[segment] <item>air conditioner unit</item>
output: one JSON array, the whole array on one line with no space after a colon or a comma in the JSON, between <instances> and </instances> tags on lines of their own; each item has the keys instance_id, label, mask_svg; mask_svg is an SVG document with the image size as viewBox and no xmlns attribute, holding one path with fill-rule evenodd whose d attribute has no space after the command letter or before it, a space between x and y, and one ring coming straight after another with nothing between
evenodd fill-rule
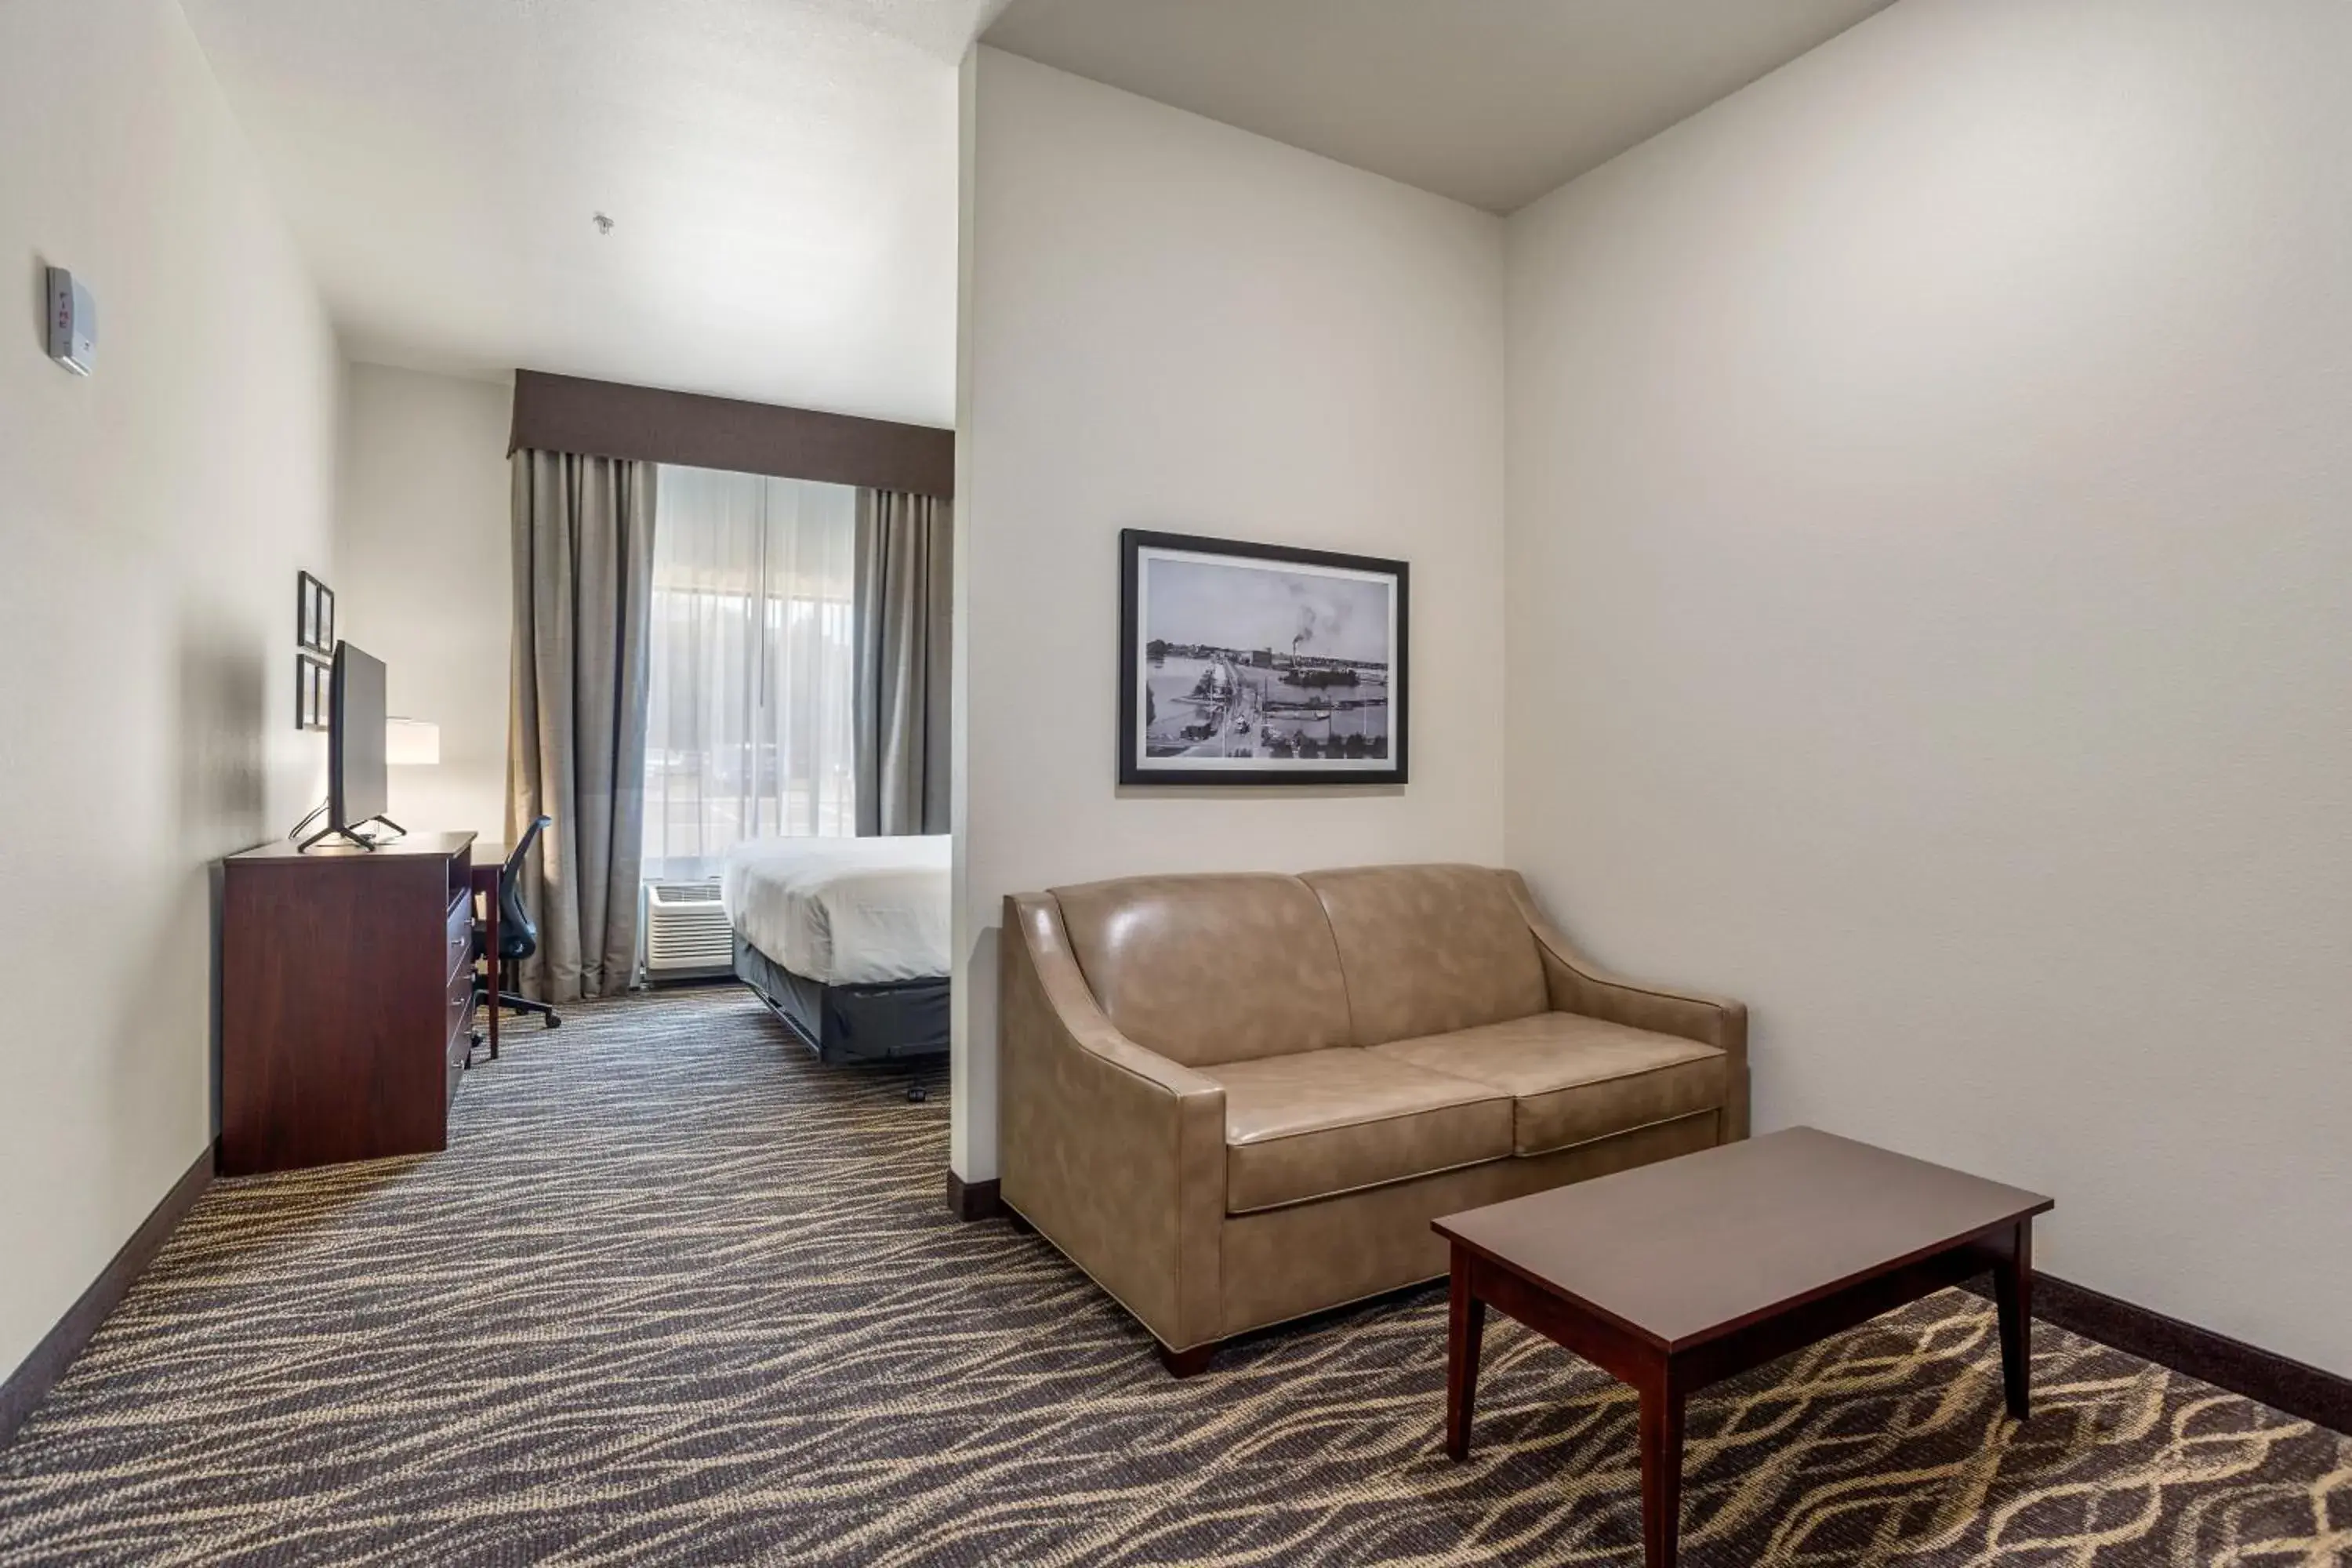
<instances>
[{"instance_id":1,"label":"air conditioner unit","mask_svg":"<svg viewBox=\"0 0 2352 1568\"><path fill-rule=\"evenodd\" d=\"M646 978L649 984L730 973L733 966L733 933L717 882L651 883L646 889Z\"/></svg>"}]
</instances>

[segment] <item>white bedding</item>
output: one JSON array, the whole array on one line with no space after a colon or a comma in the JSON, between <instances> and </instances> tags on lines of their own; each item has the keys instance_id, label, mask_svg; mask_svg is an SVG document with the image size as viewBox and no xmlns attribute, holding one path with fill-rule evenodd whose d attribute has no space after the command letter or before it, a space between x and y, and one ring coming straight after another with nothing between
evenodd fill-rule
<instances>
[{"instance_id":1,"label":"white bedding","mask_svg":"<svg viewBox=\"0 0 2352 1568\"><path fill-rule=\"evenodd\" d=\"M722 879L722 900L736 931L777 963L806 978L828 984L861 984L942 977L950 971L950 839L946 836L851 838L771 838L740 843L728 857Z\"/></svg>"}]
</instances>

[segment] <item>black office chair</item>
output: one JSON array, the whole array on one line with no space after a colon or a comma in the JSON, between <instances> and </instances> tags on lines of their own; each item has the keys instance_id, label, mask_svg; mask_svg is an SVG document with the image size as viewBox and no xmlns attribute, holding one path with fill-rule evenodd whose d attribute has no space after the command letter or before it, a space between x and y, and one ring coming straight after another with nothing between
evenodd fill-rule
<instances>
[{"instance_id":1,"label":"black office chair","mask_svg":"<svg viewBox=\"0 0 2352 1568\"><path fill-rule=\"evenodd\" d=\"M551 817L542 814L530 825L500 868L499 882L499 951L501 973L509 965L531 957L537 951L537 928L520 896L520 873L527 858L541 832L551 825ZM541 1016L543 1028L561 1028L562 1019L551 1005L501 989L493 1005L510 1011ZM473 939L475 958L482 958L487 951L486 928L477 924ZM489 1001L486 979L476 977L477 1000ZM495 1046L490 1059L498 1059Z\"/></svg>"}]
</instances>

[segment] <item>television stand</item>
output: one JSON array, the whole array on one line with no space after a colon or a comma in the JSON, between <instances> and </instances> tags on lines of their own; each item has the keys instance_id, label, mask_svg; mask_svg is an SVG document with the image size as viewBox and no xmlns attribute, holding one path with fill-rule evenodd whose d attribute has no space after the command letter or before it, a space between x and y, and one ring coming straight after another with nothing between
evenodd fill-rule
<instances>
[{"instance_id":1,"label":"television stand","mask_svg":"<svg viewBox=\"0 0 2352 1568\"><path fill-rule=\"evenodd\" d=\"M221 1173L237 1174L436 1151L446 1145L448 1105L460 1084L476 1017L472 834L419 832L372 853L300 853L292 843L276 842L222 860L219 978Z\"/></svg>"},{"instance_id":2,"label":"television stand","mask_svg":"<svg viewBox=\"0 0 2352 1568\"><path fill-rule=\"evenodd\" d=\"M378 849L406 836L406 829L387 816L379 816L346 827L328 827L298 844L298 852L307 852L316 846L331 838L339 838L370 851ZM393 831L393 837L379 839L357 831L373 822L381 822Z\"/></svg>"}]
</instances>

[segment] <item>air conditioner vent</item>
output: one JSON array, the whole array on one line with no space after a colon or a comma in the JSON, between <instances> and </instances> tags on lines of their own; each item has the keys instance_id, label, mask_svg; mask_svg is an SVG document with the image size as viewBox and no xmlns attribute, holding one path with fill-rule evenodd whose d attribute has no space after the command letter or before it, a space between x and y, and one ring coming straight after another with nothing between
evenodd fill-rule
<instances>
[{"instance_id":1,"label":"air conditioner vent","mask_svg":"<svg viewBox=\"0 0 2352 1568\"><path fill-rule=\"evenodd\" d=\"M646 969L649 982L730 973L733 962L733 933L716 882L652 883L646 889Z\"/></svg>"}]
</instances>

